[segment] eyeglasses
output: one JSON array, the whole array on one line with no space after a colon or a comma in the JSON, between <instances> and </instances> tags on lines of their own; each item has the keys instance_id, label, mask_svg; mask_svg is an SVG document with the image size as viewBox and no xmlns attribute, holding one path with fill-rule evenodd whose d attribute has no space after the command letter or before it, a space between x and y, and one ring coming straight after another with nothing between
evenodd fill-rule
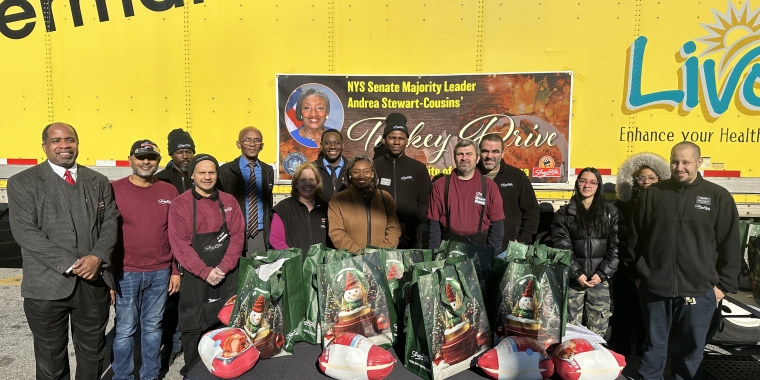
<instances>
[{"instance_id":1,"label":"eyeglasses","mask_svg":"<svg viewBox=\"0 0 760 380\"><path fill-rule=\"evenodd\" d=\"M255 146L261 144L262 142L262 140L257 138L258 139L252 139L248 138L238 142L240 142L240 143L251 146Z\"/></svg>"},{"instance_id":2,"label":"eyeglasses","mask_svg":"<svg viewBox=\"0 0 760 380\"><path fill-rule=\"evenodd\" d=\"M599 182L594 180L579 179L578 182L581 185L585 185L587 184L592 187L595 187L599 185Z\"/></svg>"},{"instance_id":3,"label":"eyeglasses","mask_svg":"<svg viewBox=\"0 0 760 380\"><path fill-rule=\"evenodd\" d=\"M638 176L640 177L636 177L637 182L641 182L640 183L647 181L651 183L655 183L658 182L658 177L654 176L648 176L650 177L642 176Z\"/></svg>"}]
</instances>

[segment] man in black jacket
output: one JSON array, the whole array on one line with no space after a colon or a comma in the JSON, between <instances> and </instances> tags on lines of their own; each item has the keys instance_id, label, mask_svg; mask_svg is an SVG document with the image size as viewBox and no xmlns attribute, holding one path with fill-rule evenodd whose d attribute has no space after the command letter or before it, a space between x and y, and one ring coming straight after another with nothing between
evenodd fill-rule
<instances>
[{"instance_id":1,"label":"man in black jacket","mask_svg":"<svg viewBox=\"0 0 760 380\"><path fill-rule=\"evenodd\" d=\"M402 249L421 248L420 226L426 219L431 186L431 181L426 166L422 163L405 155L409 134L406 124L407 120L405 116L399 113L391 113L386 119L386 124L383 135L383 142L386 148L384 154L374 159L378 181L378 188L388 192L393 198L397 205L396 213L401 227L402 234L400 238L398 248Z\"/></svg>"},{"instance_id":2,"label":"man in black jacket","mask_svg":"<svg viewBox=\"0 0 760 380\"><path fill-rule=\"evenodd\" d=\"M327 129L322 133L321 142L321 151L317 159L313 162L317 167L323 183L323 190L320 196L325 202L329 202L333 195L347 188L346 174L343 169L348 161L342 154L343 150L343 140L342 135L339 130L333 129Z\"/></svg>"},{"instance_id":3,"label":"man in black jacket","mask_svg":"<svg viewBox=\"0 0 760 380\"><path fill-rule=\"evenodd\" d=\"M256 127L246 127L241 130L236 145L241 151L241 156L221 166L219 170L217 188L232 195L237 199L246 219L246 258L256 251L265 252L269 246L269 235L273 202L274 171L271 166L258 160L258 156L264 145L261 132Z\"/></svg>"},{"instance_id":4,"label":"man in black jacket","mask_svg":"<svg viewBox=\"0 0 760 380\"><path fill-rule=\"evenodd\" d=\"M173 185L177 190L179 194L192 188L193 182L190 176L187 172L191 161L195 153L195 145L193 140L189 133L179 128L171 131L168 135L168 151L172 158L171 162L161 171L154 175L155 178Z\"/></svg>"},{"instance_id":5,"label":"man in black jacket","mask_svg":"<svg viewBox=\"0 0 760 380\"><path fill-rule=\"evenodd\" d=\"M537 231L539 223L539 207L533 187L527 175L521 170L505 163L502 157L504 149L503 141L500 135L494 133L484 135L480 142L480 155L481 159L478 168L482 174L493 180L498 186L502 198L505 218L504 223L504 237L501 251L506 250L510 240L528 244L533 243L533 237Z\"/></svg>"},{"instance_id":6,"label":"man in black jacket","mask_svg":"<svg viewBox=\"0 0 760 380\"><path fill-rule=\"evenodd\" d=\"M648 187L640 196L629 227L629 248L625 262L627 275L638 282L640 302L648 334L639 372L641 379L662 378L668 352L669 333L678 343L672 360L676 378L687 379L698 378L708 328L715 310L725 293L737 291L741 257L738 211L731 195L726 189L703 179L698 170L702 162L699 146L690 142L681 142L672 148L670 165L672 177Z\"/></svg>"},{"instance_id":7,"label":"man in black jacket","mask_svg":"<svg viewBox=\"0 0 760 380\"><path fill-rule=\"evenodd\" d=\"M182 129L178 128L171 131L168 135L168 151L172 159L163 170L155 174L154 178L169 183L174 186L180 195L193 187L193 181L188 171L192 159L196 150L194 142L190 134ZM182 350L180 338L181 334L178 328L178 315L179 293L168 295L164 315L162 322L163 332L162 342L163 348L161 362L164 367L170 366L176 357Z\"/></svg>"}]
</instances>

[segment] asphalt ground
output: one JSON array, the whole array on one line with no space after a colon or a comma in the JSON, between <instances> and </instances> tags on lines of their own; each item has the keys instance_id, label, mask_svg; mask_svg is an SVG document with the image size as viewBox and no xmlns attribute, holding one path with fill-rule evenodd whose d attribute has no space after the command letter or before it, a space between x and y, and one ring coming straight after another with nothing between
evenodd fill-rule
<instances>
[{"instance_id":1,"label":"asphalt ground","mask_svg":"<svg viewBox=\"0 0 760 380\"><path fill-rule=\"evenodd\" d=\"M5 380L17 379L22 380L35 378L35 365L32 334L28 326L23 309L23 299L20 295L20 286L22 277L20 248L12 238L7 215L2 214L4 210L0 209L0 271L0 328L0 341L7 343L0 345L0 379ZM114 372L110 369L110 350L114 334L114 309L111 307L107 329L106 360L104 364L105 372L102 379L111 380ZM182 379L179 370L185 364L180 354L170 367L162 369L162 376L166 379ZM72 380L76 372L76 363L73 346L70 337L69 342L69 354L71 369ZM134 374L135 379L139 379L139 357L138 357ZM139 356L139 339L136 342L135 355Z\"/></svg>"}]
</instances>

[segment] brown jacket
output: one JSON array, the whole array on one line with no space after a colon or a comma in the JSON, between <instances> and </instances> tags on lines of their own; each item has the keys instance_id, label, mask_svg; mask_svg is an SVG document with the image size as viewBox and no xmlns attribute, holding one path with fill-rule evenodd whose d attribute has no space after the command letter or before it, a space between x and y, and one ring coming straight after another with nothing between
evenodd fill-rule
<instances>
[{"instance_id":1,"label":"brown jacket","mask_svg":"<svg viewBox=\"0 0 760 380\"><path fill-rule=\"evenodd\" d=\"M329 204L328 213L329 235L335 247L339 249L346 249L354 253L369 245L382 248L392 248L398 245L401 230L396 214L396 205L389 193L381 190L376 190L372 197L370 207L366 207L361 192L352 186L334 195ZM368 240L368 227L372 237Z\"/></svg>"}]
</instances>

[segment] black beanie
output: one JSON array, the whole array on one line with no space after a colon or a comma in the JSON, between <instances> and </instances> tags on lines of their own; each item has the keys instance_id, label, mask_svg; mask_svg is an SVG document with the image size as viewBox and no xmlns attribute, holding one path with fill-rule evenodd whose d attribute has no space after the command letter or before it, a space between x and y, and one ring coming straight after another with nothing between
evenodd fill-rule
<instances>
[{"instance_id":1,"label":"black beanie","mask_svg":"<svg viewBox=\"0 0 760 380\"><path fill-rule=\"evenodd\" d=\"M402 131L406 134L408 138L409 132L406 125L407 119L403 114L397 113L390 113L386 118L386 125L383 134L383 139L388 134L393 131Z\"/></svg>"},{"instance_id":2,"label":"black beanie","mask_svg":"<svg viewBox=\"0 0 760 380\"><path fill-rule=\"evenodd\" d=\"M178 128L171 131L168 135L168 151L170 155L175 151L179 149L191 149L195 154L195 147L194 142L192 138L189 133L180 128Z\"/></svg>"},{"instance_id":3,"label":"black beanie","mask_svg":"<svg viewBox=\"0 0 760 380\"><path fill-rule=\"evenodd\" d=\"M218 161L212 156L208 154L200 153L202 154L196 154L192 159L190 163L189 170L190 175L194 174L194 169L197 164L202 161L208 160L213 162L215 165L218 172L219 166Z\"/></svg>"}]
</instances>

